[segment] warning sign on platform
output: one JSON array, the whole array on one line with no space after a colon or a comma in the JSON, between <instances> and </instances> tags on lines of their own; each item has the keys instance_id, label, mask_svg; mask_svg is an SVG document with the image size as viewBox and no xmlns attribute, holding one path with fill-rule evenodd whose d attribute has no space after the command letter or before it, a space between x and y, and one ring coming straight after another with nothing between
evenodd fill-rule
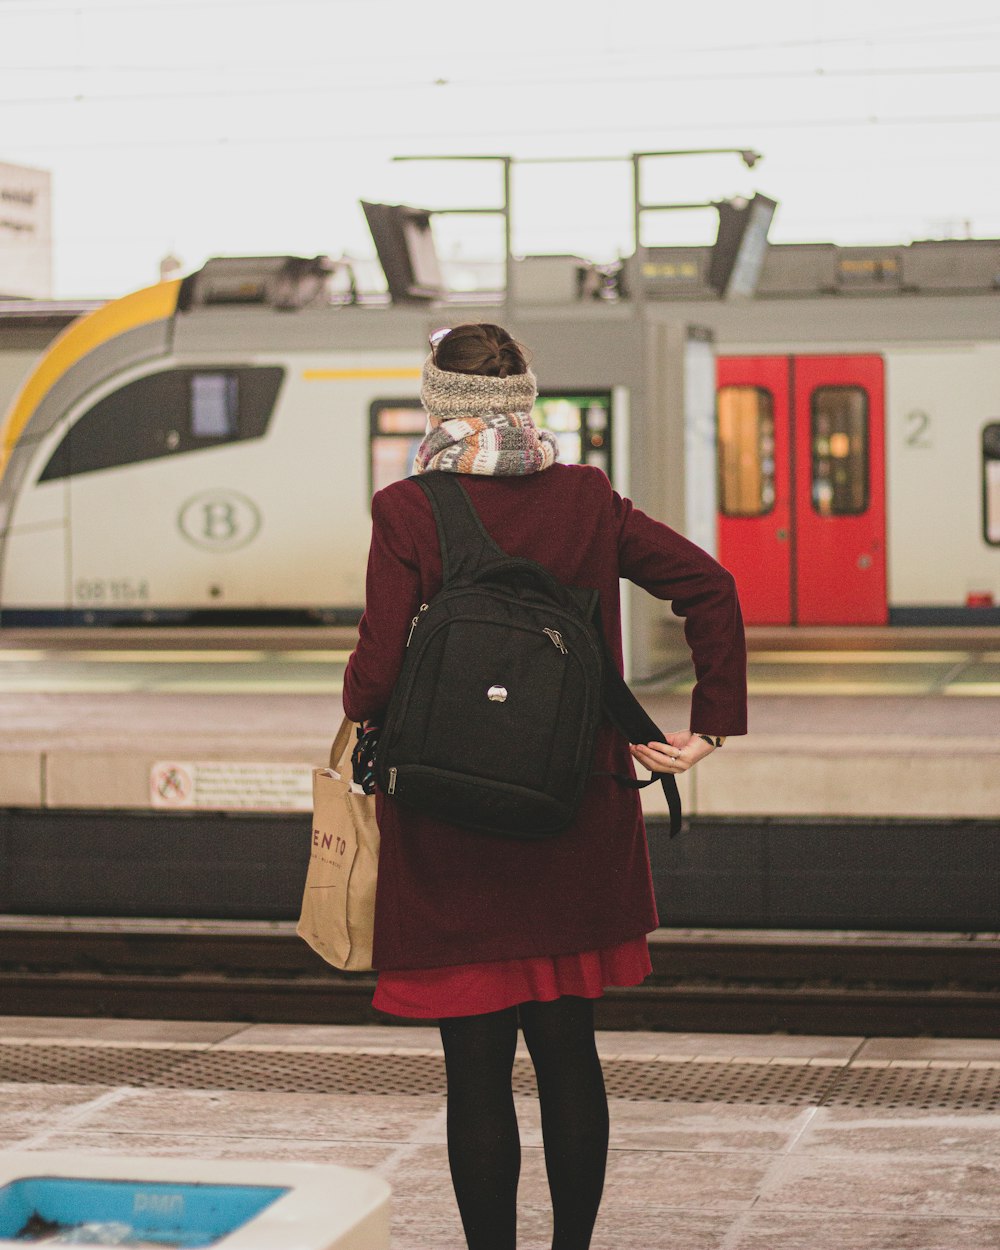
<instances>
[{"instance_id":1,"label":"warning sign on platform","mask_svg":"<svg viewBox=\"0 0 1000 1250\"><path fill-rule=\"evenodd\" d=\"M150 773L150 801L153 808L217 810L307 811L312 809L312 765L307 764L215 761L191 762L164 761L153 763Z\"/></svg>"}]
</instances>

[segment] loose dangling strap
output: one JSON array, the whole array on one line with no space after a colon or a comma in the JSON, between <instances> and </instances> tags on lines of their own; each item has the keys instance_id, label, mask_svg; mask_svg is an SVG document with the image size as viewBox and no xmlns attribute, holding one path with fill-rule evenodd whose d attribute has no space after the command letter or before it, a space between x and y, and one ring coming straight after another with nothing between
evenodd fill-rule
<instances>
[{"instance_id":1,"label":"loose dangling strap","mask_svg":"<svg viewBox=\"0 0 1000 1250\"><path fill-rule=\"evenodd\" d=\"M651 719L621 676L605 645L604 708L613 724L633 744L644 744L652 742L666 742L666 736ZM675 775L667 773L654 773L645 781L614 773L620 783L631 789L642 789L661 781L670 817L669 837L674 838L681 830L682 808Z\"/></svg>"}]
</instances>

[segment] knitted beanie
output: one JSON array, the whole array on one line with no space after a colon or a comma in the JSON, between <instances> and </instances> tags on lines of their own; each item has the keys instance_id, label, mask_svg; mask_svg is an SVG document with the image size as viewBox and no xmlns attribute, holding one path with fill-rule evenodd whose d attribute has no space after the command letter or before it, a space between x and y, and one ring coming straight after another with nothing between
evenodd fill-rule
<instances>
[{"instance_id":1,"label":"knitted beanie","mask_svg":"<svg viewBox=\"0 0 1000 1250\"><path fill-rule=\"evenodd\" d=\"M431 426L438 426L442 421L460 417L480 417L493 414L530 413L537 396L537 380L531 371L501 378L492 376L451 372L438 369L432 356L428 356L423 367L420 397L430 419Z\"/></svg>"}]
</instances>

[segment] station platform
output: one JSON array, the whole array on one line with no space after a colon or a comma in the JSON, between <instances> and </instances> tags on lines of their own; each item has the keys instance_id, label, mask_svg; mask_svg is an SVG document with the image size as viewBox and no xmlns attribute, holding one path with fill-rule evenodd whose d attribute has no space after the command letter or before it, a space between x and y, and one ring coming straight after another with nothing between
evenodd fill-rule
<instances>
[{"instance_id":1,"label":"station platform","mask_svg":"<svg viewBox=\"0 0 1000 1250\"><path fill-rule=\"evenodd\" d=\"M136 634L104 629L87 633L33 631L0 635L0 807L135 809L150 808L153 768L168 761L224 761L300 767L303 787L310 767L326 762L330 739L339 722L342 673L355 635L349 630L257 630L218 633L160 630ZM727 743L723 760L708 760L680 781L685 810L693 816L814 816L987 819L1000 814L1000 629L750 629L750 734ZM690 673L685 670L635 688L653 718L666 729L686 726ZM658 786L643 792L649 814L663 815L663 792Z\"/></svg>"},{"instance_id":2,"label":"station platform","mask_svg":"<svg viewBox=\"0 0 1000 1250\"><path fill-rule=\"evenodd\" d=\"M990 1250L1000 1244L1000 1189L995 1145L1000 1127L1000 1040L599 1032L598 1039L611 1106L611 1138L607 1181L592 1250ZM393 1250L463 1250L465 1244L450 1184L446 1152L443 1060L436 1028L259 1025L219 1022L60 1019L0 1016L0 1152L72 1151L82 1156L192 1157L201 1159L322 1161L373 1170L392 1186ZM551 1232L540 1128L530 1064L521 1048L513 1072L522 1143L519 1250L548 1250Z\"/></svg>"},{"instance_id":3,"label":"station platform","mask_svg":"<svg viewBox=\"0 0 1000 1250\"><path fill-rule=\"evenodd\" d=\"M0 877L0 910L33 915L291 920L297 913L308 850L312 768L327 764L330 741L341 720L341 683L354 635L345 630L152 630L0 634L0 842L8 868ZM689 828L683 837L668 840L662 788L643 792L657 905L664 922L674 927L995 932L1000 914L1000 629L750 629L750 730L678 780ZM667 730L687 725L691 671L687 664L634 687L654 720Z\"/></svg>"}]
</instances>

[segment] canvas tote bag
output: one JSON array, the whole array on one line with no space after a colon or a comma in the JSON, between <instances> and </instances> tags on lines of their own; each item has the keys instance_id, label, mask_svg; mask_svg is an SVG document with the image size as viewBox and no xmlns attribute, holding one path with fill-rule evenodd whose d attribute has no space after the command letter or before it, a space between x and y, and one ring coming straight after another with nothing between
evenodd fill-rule
<instances>
[{"instance_id":1,"label":"canvas tote bag","mask_svg":"<svg viewBox=\"0 0 1000 1250\"><path fill-rule=\"evenodd\" d=\"M327 963L346 971L371 971L375 899L380 839L375 813L375 795L366 795L352 784L351 750L355 735L355 724L345 718L334 740L328 768L313 770L313 817L310 857L297 932Z\"/></svg>"}]
</instances>

